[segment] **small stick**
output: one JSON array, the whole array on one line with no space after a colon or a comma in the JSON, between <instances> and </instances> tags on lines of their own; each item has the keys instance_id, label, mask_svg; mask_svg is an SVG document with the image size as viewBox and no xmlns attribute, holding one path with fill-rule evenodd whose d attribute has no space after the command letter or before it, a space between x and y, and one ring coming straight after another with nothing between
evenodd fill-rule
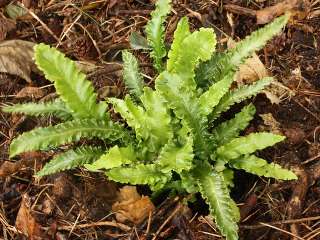
<instances>
[{"instance_id":1,"label":"small stick","mask_svg":"<svg viewBox=\"0 0 320 240\"><path fill-rule=\"evenodd\" d=\"M85 224L80 224L76 226L62 226L57 228L60 230L64 230L68 231L72 229L74 227L74 229L80 229L93 227L102 226L108 226L117 227L124 231L128 231L131 230L131 227L127 226L127 225L115 222L107 221L102 221L104 222L100 222Z\"/></svg>"}]
</instances>

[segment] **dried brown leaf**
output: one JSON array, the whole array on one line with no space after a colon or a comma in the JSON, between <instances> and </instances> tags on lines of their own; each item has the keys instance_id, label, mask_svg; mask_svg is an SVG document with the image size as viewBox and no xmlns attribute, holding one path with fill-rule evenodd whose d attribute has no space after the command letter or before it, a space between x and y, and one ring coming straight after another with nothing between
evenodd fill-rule
<instances>
[{"instance_id":1,"label":"dried brown leaf","mask_svg":"<svg viewBox=\"0 0 320 240\"><path fill-rule=\"evenodd\" d=\"M35 44L31 42L20 40L10 40L8 41L4 41L0 43L0 72L8 73L13 75L17 75L25 80L30 83L32 82L30 76L31 71L36 71L36 67L33 58L33 47Z\"/></svg>"},{"instance_id":2,"label":"dried brown leaf","mask_svg":"<svg viewBox=\"0 0 320 240\"><path fill-rule=\"evenodd\" d=\"M14 21L6 18L0 13L0 41L2 41L6 38L7 34L8 33L13 30L15 29L16 25Z\"/></svg>"},{"instance_id":3,"label":"dried brown leaf","mask_svg":"<svg viewBox=\"0 0 320 240\"><path fill-rule=\"evenodd\" d=\"M257 23L258 24L265 24L270 22L275 18L279 16L288 11L292 10L298 6L302 1L303 0L287 0L280 2L273 6L272 6L256 11Z\"/></svg>"},{"instance_id":4,"label":"dried brown leaf","mask_svg":"<svg viewBox=\"0 0 320 240\"><path fill-rule=\"evenodd\" d=\"M21 205L18 213L17 216L15 224L16 228L20 231L25 235L29 237L27 238L31 240L45 239L43 233L41 229L41 225L36 222L35 218L31 215L30 202L30 197L26 194L22 196L22 198Z\"/></svg>"},{"instance_id":5,"label":"dried brown leaf","mask_svg":"<svg viewBox=\"0 0 320 240\"><path fill-rule=\"evenodd\" d=\"M36 87L25 87L19 91L16 95L16 98L24 98L29 97L37 99L44 97L46 95L46 91L44 89Z\"/></svg>"},{"instance_id":6,"label":"dried brown leaf","mask_svg":"<svg viewBox=\"0 0 320 240\"><path fill-rule=\"evenodd\" d=\"M137 191L136 187L130 186L125 186L119 192L118 201L112 205L112 209L116 214L116 219L120 222L124 222L129 221L138 224L140 223L149 216L150 212L154 211L155 207L148 196L140 196Z\"/></svg>"}]
</instances>

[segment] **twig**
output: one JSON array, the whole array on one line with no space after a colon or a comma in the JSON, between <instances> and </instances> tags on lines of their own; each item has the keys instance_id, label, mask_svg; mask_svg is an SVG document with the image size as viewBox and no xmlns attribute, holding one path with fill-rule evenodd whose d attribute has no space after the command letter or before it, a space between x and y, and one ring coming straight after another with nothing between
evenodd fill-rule
<instances>
[{"instance_id":1,"label":"twig","mask_svg":"<svg viewBox=\"0 0 320 240\"><path fill-rule=\"evenodd\" d=\"M72 229L72 228L77 229L89 228L93 227L104 226L108 226L117 227L122 230L125 231L130 231L131 229L131 227L127 226L127 225L115 222L107 221L102 221L104 222L100 222L85 224L80 224L74 227L73 225L71 226L61 226L57 228L60 230L64 230L68 231Z\"/></svg>"}]
</instances>

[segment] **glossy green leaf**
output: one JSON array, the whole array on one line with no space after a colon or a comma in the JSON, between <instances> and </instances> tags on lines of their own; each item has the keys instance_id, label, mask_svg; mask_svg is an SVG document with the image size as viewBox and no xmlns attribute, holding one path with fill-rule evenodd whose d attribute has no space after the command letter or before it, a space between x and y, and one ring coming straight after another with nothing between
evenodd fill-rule
<instances>
[{"instance_id":1,"label":"glossy green leaf","mask_svg":"<svg viewBox=\"0 0 320 240\"><path fill-rule=\"evenodd\" d=\"M35 46L35 60L38 67L44 74L47 79L53 82L56 90L60 97L65 103L67 107L71 110L74 117L77 118L107 118L106 111L107 105L103 102L97 103L97 97L92 84L90 81L86 80L86 76L77 69L75 62L65 57L65 55L56 49L44 44L39 44Z\"/></svg>"},{"instance_id":2,"label":"glossy green leaf","mask_svg":"<svg viewBox=\"0 0 320 240\"><path fill-rule=\"evenodd\" d=\"M155 67L159 73L163 70L163 64L162 60L166 55L166 50L164 42L165 38L165 30L164 23L167 16L170 12L171 8L171 0L158 0L156 3L156 8L151 14L151 18L147 24L146 29L146 33L148 42L152 50L150 54L154 62Z\"/></svg>"},{"instance_id":3,"label":"glossy green leaf","mask_svg":"<svg viewBox=\"0 0 320 240\"><path fill-rule=\"evenodd\" d=\"M103 150L96 147L85 146L77 148L75 150L71 149L66 152L59 154L56 156L39 171L36 174L36 176L43 176L52 174L69 169L72 169L76 167L81 166L85 164L90 163L96 160L103 154Z\"/></svg>"},{"instance_id":4,"label":"glossy green leaf","mask_svg":"<svg viewBox=\"0 0 320 240\"><path fill-rule=\"evenodd\" d=\"M117 145L108 150L108 152L100 156L101 157L91 164L86 164L85 166L88 170L92 171L96 171L102 169L111 169L113 168L122 166L124 164L128 164L136 161L136 158L135 151L132 146L124 147L120 147L120 149Z\"/></svg>"},{"instance_id":5,"label":"glossy green leaf","mask_svg":"<svg viewBox=\"0 0 320 240\"><path fill-rule=\"evenodd\" d=\"M99 138L113 141L125 138L129 138L127 131L118 124L102 120L89 119L85 120L78 120L70 121L53 126L51 126L44 128L37 128L31 131L24 133L13 140L10 146L10 157L13 157L19 154L27 151L42 150L48 149L50 147L56 147L60 145L74 142L78 141L83 137L91 139L95 137Z\"/></svg>"},{"instance_id":6,"label":"glossy green leaf","mask_svg":"<svg viewBox=\"0 0 320 240\"><path fill-rule=\"evenodd\" d=\"M245 106L241 111L235 115L235 117L230 120L223 122L215 128L213 129L212 133L217 144L217 145L221 145L226 143L230 141L234 138L238 137L240 132L246 128L249 124L249 122L253 119L255 112L255 108L253 104L248 104L250 105Z\"/></svg>"},{"instance_id":7,"label":"glossy green leaf","mask_svg":"<svg viewBox=\"0 0 320 240\"><path fill-rule=\"evenodd\" d=\"M137 60L132 53L131 53L127 51L122 51L122 58L124 63L123 66L123 78L127 88L128 88L131 94L138 98L143 94L143 90L144 84L143 78L139 72L139 69Z\"/></svg>"},{"instance_id":8,"label":"glossy green leaf","mask_svg":"<svg viewBox=\"0 0 320 240\"><path fill-rule=\"evenodd\" d=\"M252 133L246 136L242 137L236 138L222 146L219 147L216 151L217 156L221 158L221 159L225 159L229 160L231 159L235 159L243 155L249 154L253 153L258 150L261 150L267 147L272 146L277 143L282 141L286 138L283 136L265 132L260 132L262 133Z\"/></svg>"},{"instance_id":9,"label":"glossy green leaf","mask_svg":"<svg viewBox=\"0 0 320 240\"><path fill-rule=\"evenodd\" d=\"M252 155L248 156L242 156L229 162L229 165L234 168L239 169L245 170L247 172L260 176L269 177L281 180L293 180L297 179L297 176L291 171L283 168L279 165L274 163L269 163L265 160Z\"/></svg>"}]
</instances>

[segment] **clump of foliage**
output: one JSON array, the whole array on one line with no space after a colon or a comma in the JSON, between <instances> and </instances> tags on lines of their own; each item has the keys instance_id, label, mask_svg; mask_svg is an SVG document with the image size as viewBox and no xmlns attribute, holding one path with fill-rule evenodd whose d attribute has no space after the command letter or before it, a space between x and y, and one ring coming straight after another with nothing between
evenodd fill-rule
<instances>
[{"instance_id":1,"label":"clump of foliage","mask_svg":"<svg viewBox=\"0 0 320 240\"><path fill-rule=\"evenodd\" d=\"M55 156L36 176L42 176L83 165L90 171L103 171L109 179L122 183L139 184L147 184L154 192L166 188L174 188L180 192L195 193L200 192L210 207L210 211L222 234L229 240L237 239L239 212L229 193L233 183L233 169L240 169L256 175L286 180L296 179L296 175L274 163L270 163L254 155L255 151L263 149L282 141L285 137L266 132L254 133L244 136L238 136L248 125L255 113L255 107L251 104L246 106L229 121L217 121L222 113L228 110L231 106L259 93L263 88L271 83L272 78L264 78L251 85L246 85L236 89L230 89L238 66L255 51L259 49L273 36L281 31L288 19L288 15L282 16L237 44L234 48L223 53L215 53L216 39L212 29L204 28L193 32L189 30L188 18L182 18L178 24L168 56L164 45L164 20L170 9L170 0L159 0L146 31L155 65L159 73L155 80L155 89L145 86L138 68L138 63L133 54L127 51L123 51L124 71L124 80L130 92L124 99L110 98L105 101L98 101L92 85L76 67L74 63L57 50L41 43L35 47L35 59L37 65L54 85L59 96L57 100L46 103L29 103L5 107L3 111L39 115L51 114L61 119L62 123L44 128L39 128L22 134L12 141L9 155L13 157L23 152L37 150L45 150L76 142L83 138L89 139L98 138L105 142L105 146L83 146L68 150ZM108 103L125 121L127 125L113 121L108 111ZM167 56L166 64L162 61Z\"/></svg>"}]
</instances>

